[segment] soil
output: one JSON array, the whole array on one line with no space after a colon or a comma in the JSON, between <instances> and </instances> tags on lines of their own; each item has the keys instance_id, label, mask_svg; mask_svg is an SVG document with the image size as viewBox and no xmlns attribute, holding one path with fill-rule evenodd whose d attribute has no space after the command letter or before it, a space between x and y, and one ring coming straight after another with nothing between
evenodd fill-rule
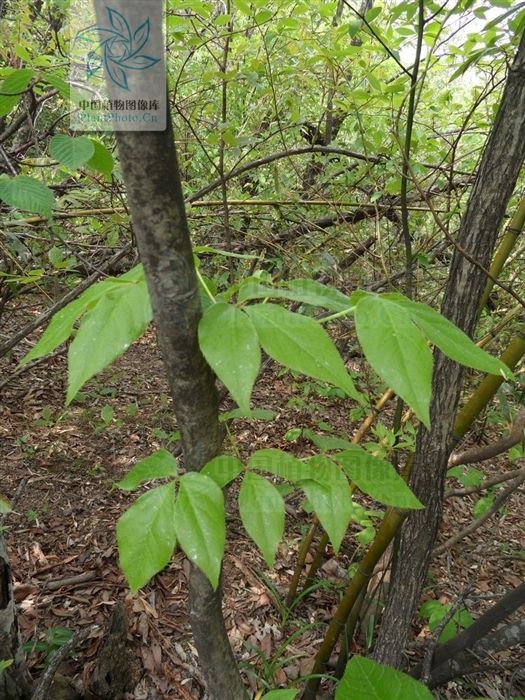
<instances>
[{"instance_id":1,"label":"soil","mask_svg":"<svg viewBox=\"0 0 525 700\"><path fill-rule=\"evenodd\" d=\"M104 633L104 627L117 601L123 601L129 624L128 642L136 658L134 685L128 700L200 699L206 696L186 613L188 567L181 553L137 595L131 595L119 567L114 523L136 497L113 487L137 461L161 447L174 448L171 438L176 428L162 364L152 330L113 365L83 388L81 401L64 408L67 357L65 350L13 378L2 389L0 409L0 495L14 502L14 510L4 523L20 614L20 624L32 674L37 677L49 656L72 631L90 628L87 641L60 667L63 674L89 680ZM224 564L224 611L228 633L250 690L289 685L307 672L345 583L347 569L356 556L356 542L351 529L338 556L330 549L326 554L316 587L283 623L280 604L289 585L300 540L311 520L298 501L288 497L286 537L280 547L275 567L270 571L243 529L235 508L235 487L230 493L227 551ZM514 493L505 509L435 560L425 598L454 604L461 594L474 618L508 590L522 582L525 573L523 521L524 493ZM319 422L331 425L336 434L351 436L357 426L351 401L317 394L315 383L292 377L271 364L256 385L252 405L276 412L273 421L233 421L229 430L244 457L260 447L279 447L303 456L316 452L307 439L286 440L291 428L308 428L320 433ZM456 699L477 696L503 698L525 693L515 669L525 666L524 648L498 655L489 672L448 684L442 696ZM448 499L440 542L471 522L476 495ZM38 312L38 300L26 301L4 322L2 341ZM365 654L372 642L379 606L370 607L352 651ZM6 381L38 335L38 331L2 360L0 381ZM486 476L519 467L505 455L477 466ZM419 654L432 635L424 620L415 621L413 654ZM481 438L491 440L492 427ZM388 576L377 576L385 584Z\"/></svg>"}]
</instances>

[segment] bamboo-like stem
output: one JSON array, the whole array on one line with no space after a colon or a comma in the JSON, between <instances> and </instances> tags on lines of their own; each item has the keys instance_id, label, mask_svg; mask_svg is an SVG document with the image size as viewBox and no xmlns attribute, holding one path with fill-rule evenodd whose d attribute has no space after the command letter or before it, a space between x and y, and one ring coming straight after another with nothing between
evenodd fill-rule
<instances>
[{"instance_id":1,"label":"bamboo-like stem","mask_svg":"<svg viewBox=\"0 0 525 700\"><path fill-rule=\"evenodd\" d=\"M228 206L246 207L253 206L299 206L314 207L318 206L347 207L369 210L373 212L385 209L400 209L399 205L376 203L369 205L353 201L327 199L323 200L288 199L279 200L269 199L227 199ZM123 213L127 215L127 208L120 206L115 207L73 209L64 211L53 211L52 219L66 219ZM41 216L30 216L11 220L3 223L3 227L15 227L25 224L32 224L47 223L49 218ZM192 201L188 199L187 201L191 208L212 208L224 206L224 200L198 200ZM422 206L409 206L408 211L429 212L430 208ZM433 209L437 213L448 213L444 210Z\"/></svg>"},{"instance_id":2,"label":"bamboo-like stem","mask_svg":"<svg viewBox=\"0 0 525 700\"><path fill-rule=\"evenodd\" d=\"M497 249L490 267L489 272L491 276L488 280L483 294L481 299L479 308L481 312L486 305L490 294L494 285L494 279L498 278L515 245L517 240L525 225L525 196L520 202L514 214L508 224L502 239Z\"/></svg>"},{"instance_id":3,"label":"bamboo-like stem","mask_svg":"<svg viewBox=\"0 0 525 700\"><path fill-rule=\"evenodd\" d=\"M325 667L340 634L345 625L360 594L366 587L380 557L397 532L408 512L395 509L388 509L372 543L369 548L350 584L329 626L325 637L316 657L311 678L306 687L303 700L315 700L316 692L320 682L320 676L324 671ZM504 380L503 376L487 375L472 395L464 408L457 416L454 429L454 438L459 442ZM525 325L520 327L507 348L499 359L513 370L525 353ZM409 457L402 477L408 481L413 460Z\"/></svg>"},{"instance_id":4,"label":"bamboo-like stem","mask_svg":"<svg viewBox=\"0 0 525 700\"><path fill-rule=\"evenodd\" d=\"M298 585L302 571L305 565L306 559L319 525L317 517L315 516L307 534L302 541L297 557L297 561L285 601L286 607L290 608L294 602L297 592Z\"/></svg>"},{"instance_id":5,"label":"bamboo-like stem","mask_svg":"<svg viewBox=\"0 0 525 700\"><path fill-rule=\"evenodd\" d=\"M466 433L476 418L486 406L504 380L504 376L487 375L478 386L469 399L464 407L458 413L456 419L453 432L454 441L458 443ZM508 346L499 359L513 371L517 364L525 354L525 323L517 329Z\"/></svg>"},{"instance_id":6,"label":"bamboo-like stem","mask_svg":"<svg viewBox=\"0 0 525 700\"><path fill-rule=\"evenodd\" d=\"M324 639L316 657L312 671L312 676L306 686L302 700L315 700L316 694L320 681L320 676L324 670L339 636L346 625L353 608L361 593L366 590L369 581L380 558L394 537L408 512L395 509L388 509L372 543L350 583L329 625Z\"/></svg>"},{"instance_id":7,"label":"bamboo-like stem","mask_svg":"<svg viewBox=\"0 0 525 700\"><path fill-rule=\"evenodd\" d=\"M342 642L334 675L337 678L341 678L344 672L350 651L350 646L357 624L359 620L362 607L365 600L365 592L363 588L357 599L348 618L343 634Z\"/></svg>"},{"instance_id":8,"label":"bamboo-like stem","mask_svg":"<svg viewBox=\"0 0 525 700\"><path fill-rule=\"evenodd\" d=\"M479 347L484 348L492 342L497 336L500 331L504 329L507 325L518 317L519 317L522 312L522 306L517 305L509 310L501 320L484 336L476 343Z\"/></svg>"},{"instance_id":9,"label":"bamboo-like stem","mask_svg":"<svg viewBox=\"0 0 525 700\"><path fill-rule=\"evenodd\" d=\"M392 389L388 389L377 401L372 411L363 422L350 441L354 444L358 444L373 424L377 414L395 394ZM329 541L328 535L324 532L319 541L314 554L313 560L308 571L303 591L312 584L315 576L321 565L322 559L327 545ZM355 489L355 485L351 484L352 494Z\"/></svg>"}]
</instances>

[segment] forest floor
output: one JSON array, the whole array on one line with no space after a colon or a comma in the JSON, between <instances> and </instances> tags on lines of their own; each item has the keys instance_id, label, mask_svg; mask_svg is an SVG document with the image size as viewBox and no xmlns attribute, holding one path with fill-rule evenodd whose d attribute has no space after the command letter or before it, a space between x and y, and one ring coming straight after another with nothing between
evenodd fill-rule
<instances>
[{"instance_id":1,"label":"forest floor","mask_svg":"<svg viewBox=\"0 0 525 700\"><path fill-rule=\"evenodd\" d=\"M24 641L34 648L29 657L32 673L38 676L47 656L61 644L68 632L94 626L85 644L61 669L66 674L90 677L109 616L117 601L122 601L128 614L130 644L137 659L135 685L129 700L198 700L205 697L186 612L187 564L179 552L165 570L136 595L131 595L119 567L115 538L115 521L137 496L111 488L138 460L169 443L175 426L162 364L153 333L149 332L112 367L82 389L83 401L64 408L67 353L61 352L16 377L0 390L0 496L16 501L14 511L6 519L5 526ZM289 502L286 533L274 569L270 571L244 531L231 503L225 564L224 609L227 631L251 688L286 686L307 672L345 583L346 571L355 553L355 539L348 536L338 557L329 551L320 573L320 584L291 614L284 627L275 595L283 599L290 581L298 546L310 519L297 502ZM452 604L466 592L466 603L475 617L505 592L522 582L525 574L523 518L525 494L513 495L507 508L434 560L425 598ZM337 434L350 435L359 424L349 420L352 402L305 392L305 384L270 367L256 385L252 405L276 412L272 422L235 420L230 429L242 455L267 446L287 449L302 457L316 449L307 440L287 441L285 435L292 428L318 429L319 422L331 424ZM475 695L500 699L524 693L512 683L512 669L520 665L519 651L499 656L490 672L447 685L441 697L464 698ZM440 542L470 523L475 496L448 499ZM34 342L33 336L2 361L0 382L14 372L18 361ZM3 339L38 312L30 303L10 317L2 330ZM352 651L363 654L373 642L374 617L370 612ZM487 476L517 467L503 456L478 466ZM432 634L422 619L416 629L415 653Z\"/></svg>"}]
</instances>

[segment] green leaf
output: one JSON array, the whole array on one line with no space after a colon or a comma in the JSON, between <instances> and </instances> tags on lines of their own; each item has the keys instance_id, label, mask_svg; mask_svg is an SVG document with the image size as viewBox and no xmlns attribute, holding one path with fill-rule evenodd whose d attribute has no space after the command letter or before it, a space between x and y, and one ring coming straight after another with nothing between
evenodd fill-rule
<instances>
[{"instance_id":1,"label":"green leaf","mask_svg":"<svg viewBox=\"0 0 525 700\"><path fill-rule=\"evenodd\" d=\"M0 117L3 117L10 113L15 106L19 103L22 97L22 93L26 90L34 74L33 69L18 69L12 71L4 80L0 86Z\"/></svg>"},{"instance_id":2,"label":"green leaf","mask_svg":"<svg viewBox=\"0 0 525 700\"><path fill-rule=\"evenodd\" d=\"M294 482L302 478L310 478L312 475L312 470L308 468L305 463L283 451L276 449L262 449L252 454L249 459L248 464L248 468L268 472L289 481Z\"/></svg>"},{"instance_id":3,"label":"green leaf","mask_svg":"<svg viewBox=\"0 0 525 700\"><path fill-rule=\"evenodd\" d=\"M139 461L122 480L117 483L118 487L123 490L135 490L142 482L156 479L170 477L175 477L177 474L177 461L171 453L164 449L160 449L151 455Z\"/></svg>"},{"instance_id":4,"label":"green leaf","mask_svg":"<svg viewBox=\"0 0 525 700\"><path fill-rule=\"evenodd\" d=\"M94 156L95 150L95 146L91 139L84 137L71 137L65 134L54 135L49 144L49 149L51 156L69 168L74 169L78 168L88 162Z\"/></svg>"},{"instance_id":5,"label":"green leaf","mask_svg":"<svg viewBox=\"0 0 525 700\"><path fill-rule=\"evenodd\" d=\"M179 491L175 506L175 531L181 547L187 556L208 578L214 589L218 587L226 534L223 493L217 484L207 476L194 471L184 475L180 481Z\"/></svg>"},{"instance_id":6,"label":"green leaf","mask_svg":"<svg viewBox=\"0 0 525 700\"><path fill-rule=\"evenodd\" d=\"M86 164L91 168L109 177L112 174L114 166L114 160L111 153L103 144L96 140L90 138L90 140L94 148L93 154Z\"/></svg>"},{"instance_id":7,"label":"green leaf","mask_svg":"<svg viewBox=\"0 0 525 700\"><path fill-rule=\"evenodd\" d=\"M5 176L0 177L0 199L10 206L23 210L39 214L46 217L50 217L54 203L54 195L51 189L39 181L31 177L24 175L19 175L13 178Z\"/></svg>"},{"instance_id":8,"label":"green leaf","mask_svg":"<svg viewBox=\"0 0 525 700\"><path fill-rule=\"evenodd\" d=\"M207 361L219 378L226 386L242 410L249 411L251 392L260 368L260 349L257 334L250 318L241 310L232 305L221 303L216 303L207 308L199 324L199 344Z\"/></svg>"},{"instance_id":9,"label":"green leaf","mask_svg":"<svg viewBox=\"0 0 525 700\"><path fill-rule=\"evenodd\" d=\"M337 350L328 335L318 322L313 319L294 313L274 304L259 304L247 307L247 311L253 322L263 349L274 359L289 368L320 380L328 382L343 389L353 398L359 401L361 398Z\"/></svg>"},{"instance_id":10,"label":"green leaf","mask_svg":"<svg viewBox=\"0 0 525 700\"><path fill-rule=\"evenodd\" d=\"M42 80L45 80L48 84L57 89L59 93L64 99L68 101L74 97L75 91L72 90L71 85L58 75L54 73L42 73L41 76ZM79 98L82 97L80 93L76 93Z\"/></svg>"},{"instance_id":11,"label":"green leaf","mask_svg":"<svg viewBox=\"0 0 525 700\"><path fill-rule=\"evenodd\" d=\"M384 297L391 298L409 311L415 324L421 329L430 342L437 346L443 353L460 364L491 374L509 376L510 371L508 367L498 359L493 357L477 346L465 333L435 310L424 304L414 302L400 295L384 295Z\"/></svg>"},{"instance_id":12,"label":"green leaf","mask_svg":"<svg viewBox=\"0 0 525 700\"><path fill-rule=\"evenodd\" d=\"M22 366L37 358L42 357L51 352L69 338L72 332L74 324L78 317L84 313L86 307L79 298L65 307L54 315L49 325L35 346L25 355L19 364Z\"/></svg>"},{"instance_id":13,"label":"green leaf","mask_svg":"<svg viewBox=\"0 0 525 700\"><path fill-rule=\"evenodd\" d=\"M350 487L346 478L341 470L330 460L325 457L314 457L309 460L309 465L315 472L315 480L311 479L302 480L299 484L307 497L321 524L327 533L336 552L338 551L342 540L345 534L352 516L352 504Z\"/></svg>"},{"instance_id":14,"label":"green leaf","mask_svg":"<svg viewBox=\"0 0 525 700\"><path fill-rule=\"evenodd\" d=\"M429 411L432 371L432 354L423 335L413 324L409 312L400 305L378 295L369 294L360 298L356 305L355 316L357 334L366 357L372 367L379 375L414 411L417 416L428 428L430 424Z\"/></svg>"},{"instance_id":15,"label":"green leaf","mask_svg":"<svg viewBox=\"0 0 525 700\"><path fill-rule=\"evenodd\" d=\"M474 506L473 511L473 515L476 520L486 514L492 508L494 504L495 498L494 494L489 494L478 499Z\"/></svg>"},{"instance_id":16,"label":"green leaf","mask_svg":"<svg viewBox=\"0 0 525 700\"><path fill-rule=\"evenodd\" d=\"M51 352L69 338L73 330L74 323L88 308L94 304L104 295L115 289L119 289L122 283L118 281L123 278L109 278L90 287L75 300L59 311L53 316L46 330L37 343L21 361L20 365L22 366L33 360L46 355Z\"/></svg>"},{"instance_id":17,"label":"green leaf","mask_svg":"<svg viewBox=\"0 0 525 700\"><path fill-rule=\"evenodd\" d=\"M4 660L0 660L0 675L8 668L13 664L13 659L2 659Z\"/></svg>"},{"instance_id":18,"label":"green leaf","mask_svg":"<svg viewBox=\"0 0 525 700\"><path fill-rule=\"evenodd\" d=\"M311 441L318 448L323 451L330 451L346 449L352 447L352 443L349 441L343 438L335 436L329 436L317 434L307 428L302 431L303 436Z\"/></svg>"},{"instance_id":19,"label":"green leaf","mask_svg":"<svg viewBox=\"0 0 525 700\"><path fill-rule=\"evenodd\" d=\"M277 412L266 409L254 409L247 411L238 408L220 414L219 419L222 422L236 418L240 418L250 420L257 420L270 421L274 419Z\"/></svg>"},{"instance_id":20,"label":"green leaf","mask_svg":"<svg viewBox=\"0 0 525 700\"><path fill-rule=\"evenodd\" d=\"M239 493L239 510L242 521L247 532L260 549L269 567L273 566L278 545L283 535L284 529L285 513L284 500L274 485L264 478L252 472L246 472Z\"/></svg>"},{"instance_id":21,"label":"green leaf","mask_svg":"<svg viewBox=\"0 0 525 700\"><path fill-rule=\"evenodd\" d=\"M126 281L118 283L117 288L101 297L94 307L87 311L76 336L69 348L68 361L68 378L67 405L71 402L84 383L107 366L123 353L143 333L151 319L152 315L148 293L145 281L132 284Z\"/></svg>"},{"instance_id":22,"label":"green leaf","mask_svg":"<svg viewBox=\"0 0 525 700\"><path fill-rule=\"evenodd\" d=\"M243 284L239 291L239 302L257 298L281 298L288 299L337 312L347 310L351 307L350 298L337 290L314 280L304 279L293 280L286 283L287 289L267 287L256 280L250 279Z\"/></svg>"},{"instance_id":23,"label":"green leaf","mask_svg":"<svg viewBox=\"0 0 525 700\"><path fill-rule=\"evenodd\" d=\"M334 456L335 460L340 463L350 480L364 493L370 496L375 500L388 505L400 508L421 509L423 506L391 464L368 453L357 445L353 445L351 448Z\"/></svg>"},{"instance_id":24,"label":"green leaf","mask_svg":"<svg viewBox=\"0 0 525 700\"><path fill-rule=\"evenodd\" d=\"M407 675L401 672L379 664L370 659L354 656L347 665L343 677L338 685L336 693L335 700L374 700L433 700L433 695L424 685Z\"/></svg>"},{"instance_id":25,"label":"green leaf","mask_svg":"<svg viewBox=\"0 0 525 700\"><path fill-rule=\"evenodd\" d=\"M234 480L243 470L243 466L239 459L230 455L220 455L209 461L203 468L200 473L205 475L212 479L220 488L224 488L227 484Z\"/></svg>"},{"instance_id":26,"label":"green leaf","mask_svg":"<svg viewBox=\"0 0 525 700\"><path fill-rule=\"evenodd\" d=\"M174 484L170 483L151 490L144 494L119 518L117 525L117 538L120 564L132 591L135 592L149 581L151 577L160 571L168 564L176 544L174 524Z\"/></svg>"},{"instance_id":27,"label":"green leaf","mask_svg":"<svg viewBox=\"0 0 525 700\"><path fill-rule=\"evenodd\" d=\"M295 700L299 692L299 689L283 689L281 690L273 690L263 696L261 700Z\"/></svg>"},{"instance_id":28,"label":"green leaf","mask_svg":"<svg viewBox=\"0 0 525 700\"><path fill-rule=\"evenodd\" d=\"M11 512L12 508L10 502L6 499L1 496L0 497L0 515L4 515L10 512Z\"/></svg>"}]
</instances>

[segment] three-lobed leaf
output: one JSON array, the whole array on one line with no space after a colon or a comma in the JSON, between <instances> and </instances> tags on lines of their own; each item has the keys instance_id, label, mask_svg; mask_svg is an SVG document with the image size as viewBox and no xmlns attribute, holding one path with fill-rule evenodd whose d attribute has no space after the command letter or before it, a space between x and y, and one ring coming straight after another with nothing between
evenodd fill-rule
<instances>
[{"instance_id":1,"label":"three-lobed leaf","mask_svg":"<svg viewBox=\"0 0 525 700\"><path fill-rule=\"evenodd\" d=\"M214 480L203 474L196 472L189 472L180 479L179 490L175 505L174 519L176 535L180 546L188 558L206 575L214 589L218 587L226 535L225 518L223 492Z\"/></svg>"},{"instance_id":2,"label":"three-lobed leaf","mask_svg":"<svg viewBox=\"0 0 525 700\"><path fill-rule=\"evenodd\" d=\"M174 484L170 483L150 490L140 497L119 519L117 525L117 538L120 564L132 591L136 591L144 585L169 562L176 544L174 521Z\"/></svg>"},{"instance_id":3,"label":"three-lobed leaf","mask_svg":"<svg viewBox=\"0 0 525 700\"><path fill-rule=\"evenodd\" d=\"M242 521L246 530L262 552L268 566L273 566L278 545L282 538L284 530L285 514L284 500L274 485L266 479L253 472L246 472L239 493L239 509Z\"/></svg>"}]
</instances>

